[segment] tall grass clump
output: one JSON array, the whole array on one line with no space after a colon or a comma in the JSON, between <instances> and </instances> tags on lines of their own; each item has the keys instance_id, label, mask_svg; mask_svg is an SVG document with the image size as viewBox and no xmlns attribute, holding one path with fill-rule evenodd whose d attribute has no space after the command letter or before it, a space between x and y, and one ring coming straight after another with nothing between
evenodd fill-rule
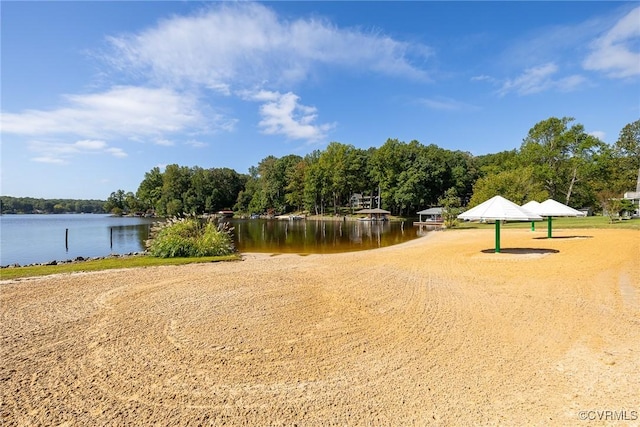
<instances>
[{"instance_id":1,"label":"tall grass clump","mask_svg":"<svg viewBox=\"0 0 640 427\"><path fill-rule=\"evenodd\" d=\"M212 221L202 221L196 218L190 217L178 219L170 219L153 232L153 236L148 243L148 251L151 256L166 258L183 257L197 257L229 255L234 252L233 242L230 234L231 230L226 223L221 223L219 227Z\"/></svg>"}]
</instances>

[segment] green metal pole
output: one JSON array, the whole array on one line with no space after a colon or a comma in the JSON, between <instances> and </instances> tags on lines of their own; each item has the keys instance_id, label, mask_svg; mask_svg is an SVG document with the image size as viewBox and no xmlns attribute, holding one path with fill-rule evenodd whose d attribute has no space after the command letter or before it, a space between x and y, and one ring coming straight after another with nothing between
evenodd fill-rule
<instances>
[{"instance_id":1,"label":"green metal pole","mask_svg":"<svg viewBox=\"0 0 640 427\"><path fill-rule=\"evenodd\" d=\"M496 219L495 226L495 253L500 253L500 221Z\"/></svg>"},{"instance_id":2,"label":"green metal pole","mask_svg":"<svg viewBox=\"0 0 640 427\"><path fill-rule=\"evenodd\" d=\"M548 231L547 236L548 238L552 238L552 218L550 215L548 218Z\"/></svg>"},{"instance_id":3,"label":"green metal pole","mask_svg":"<svg viewBox=\"0 0 640 427\"><path fill-rule=\"evenodd\" d=\"M533 220L531 223L531 231L535 231L535 223Z\"/></svg>"}]
</instances>

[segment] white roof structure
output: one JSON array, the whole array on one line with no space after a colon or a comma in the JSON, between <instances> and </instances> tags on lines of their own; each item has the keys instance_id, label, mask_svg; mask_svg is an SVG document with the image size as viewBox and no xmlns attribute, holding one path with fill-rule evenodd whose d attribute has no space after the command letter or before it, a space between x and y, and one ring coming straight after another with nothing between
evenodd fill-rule
<instances>
[{"instance_id":1,"label":"white roof structure","mask_svg":"<svg viewBox=\"0 0 640 427\"><path fill-rule=\"evenodd\" d=\"M541 216L524 210L516 204L500 196L494 196L494 197L463 213L457 216L459 219L472 220L495 220L495 229L496 233L495 242L495 252L498 253L501 251L500 244L500 221L504 220L513 221L525 221L542 220Z\"/></svg>"},{"instance_id":2,"label":"white roof structure","mask_svg":"<svg viewBox=\"0 0 640 427\"><path fill-rule=\"evenodd\" d=\"M547 217L548 226L547 227L547 237L552 239L552 217L571 217L586 216L586 213L579 211L552 199L548 199L538 205L533 207L531 210L540 216Z\"/></svg>"},{"instance_id":3,"label":"white roof structure","mask_svg":"<svg viewBox=\"0 0 640 427\"><path fill-rule=\"evenodd\" d=\"M521 206L522 209L531 213L535 213L537 208L540 204L540 203L534 200L532 200L528 202Z\"/></svg>"},{"instance_id":4,"label":"white roof structure","mask_svg":"<svg viewBox=\"0 0 640 427\"><path fill-rule=\"evenodd\" d=\"M523 210L520 206L501 196L496 196L459 215L457 218L467 220L497 220L522 221L543 220L539 214Z\"/></svg>"},{"instance_id":5,"label":"white roof structure","mask_svg":"<svg viewBox=\"0 0 640 427\"><path fill-rule=\"evenodd\" d=\"M389 214L392 212L379 208L373 208L369 209L362 209L358 211L354 212L357 214Z\"/></svg>"},{"instance_id":6,"label":"white roof structure","mask_svg":"<svg viewBox=\"0 0 640 427\"><path fill-rule=\"evenodd\" d=\"M587 216L584 212L579 211L552 199L548 199L541 203L536 207L534 207L530 210L541 216L548 217L566 217Z\"/></svg>"},{"instance_id":7,"label":"white roof structure","mask_svg":"<svg viewBox=\"0 0 640 427\"><path fill-rule=\"evenodd\" d=\"M441 215L443 211L443 208L441 207L434 207L430 208L417 212L418 215Z\"/></svg>"}]
</instances>

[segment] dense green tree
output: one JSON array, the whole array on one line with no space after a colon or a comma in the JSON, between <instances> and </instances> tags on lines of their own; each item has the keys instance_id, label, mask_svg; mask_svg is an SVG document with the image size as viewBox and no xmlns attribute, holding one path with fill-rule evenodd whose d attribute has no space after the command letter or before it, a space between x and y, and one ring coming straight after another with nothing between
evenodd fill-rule
<instances>
[{"instance_id":1,"label":"dense green tree","mask_svg":"<svg viewBox=\"0 0 640 427\"><path fill-rule=\"evenodd\" d=\"M285 188L285 203L298 211L302 210L304 206L304 184L307 167L307 162L303 159L301 159L292 167L288 169L286 180L287 180L287 185Z\"/></svg>"},{"instance_id":2,"label":"dense green tree","mask_svg":"<svg viewBox=\"0 0 640 427\"><path fill-rule=\"evenodd\" d=\"M207 197L207 205L206 212L215 212L224 209L231 209L236 201L239 193L245 188L247 180L247 176L238 173L234 170L229 168L214 168L209 171L211 181L214 190L211 195Z\"/></svg>"},{"instance_id":3,"label":"dense green tree","mask_svg":"<svg viewBox=\"0 0 640 427\"><path fill-rule=\"evenodd\" d=\"M629 165L631 169L635 169L640 168L640 119L624 126L619 135L619 137L615 144L615 150L620 157L624 157L628 159L630 164Z\"/></svg>"},{"instance_id":4,"label":"dense green tree","mask_svg":"<svg viewBox=\"0 0 640 427\"><path fill-rule=\"evenodd\" d=\"M473 195L468 205L469 209L497 195L500 195L520 205L532 200L540 202L548 198L548 193L541 182L536 179L534 175L533 167L529 166L488 175L477 180L473 188Z\"/></svg>"},{"instance_id":5,"label":"dense green tree","mask_svg":"<svg viewBox=\"0 0 640 427\"><path fill-rule=\"evenodd\" d=\"M126 210L125 199L126 194L124 190L120 189L118 191L112 192L105 203L104 207L108 212L113 213L122 214ZM54 206L54 211L63 209L61 204Z\"/></svg>"},{"instance_id":6,"label":"dense green tree","mask_svg":"<svg viewBox=\"0 0 640 427\"><path fill-rule=\"evenodd\" d=\"M406 206L407 200L412 199L414 195L412 186L408 185L404 187L400 187L400 179L407 179L406 175L401 173L411 166L412 161L417 157L419 146L418 141L412 141L409 145L396 139L388 139L385 143L372 154L370 161L370 168L369 170L373 186L372 191L379 187L384 209L389 209L393 213L399 213Z\"/></svg>"},{"instance_id":7,"label":"dense green tree","mask_svg":"<svg viewBox=\"0 0 640 427\"><path fill-rule=\"evenodd\" d=\"M328 181L325 171L320 163L319 159L321 155L321 151L317 150L304 157L307 165L304 181L304 198L305 208L309 211L317 215L325 213L326 201L330 197Z\"/></svg>"},{"instance_id":8,"label":"dense green tree","mask_svg":"<svg viewBox=\"0 0 640 427\"><path fill-rule=\"evenodd\" d=\"M572 198L577 186L587 182L591 163L594 157L604 147L604 143L584 131L584 127L580 124L568 125L575 120L569 117L560 118L552 117L538 123L530 130L521 147L519 156L522 166L533 166L533 173L536 180L542 182L550 197L566 204L574 204Z\"/></svg>"},{"instance_id":9,"label":"dense green tree","mask_svg":"<svg viewBox=\"0 0 640 427\"><path fill-rule=\"evenodd\" d=\"M98 200L54 199L40 199L24 197L0 196L0 213L7 214L56 213L105 213L104 205L106 201Z\"/></svg>"},{"instance_id":10,"label":"dense green tree","mask_svg":"<svg viewBox=\"0 0 640 427\"><path fill-rule=\"evenodd\" d=\"M188 198L191 181L191 169L187 167L175 164L171 164L166 167L162 175L163 183L161 196L156 205L156 210L159 215L171 217L176 216L181 216L186 213L190 213L192 206L185 206L184 197Z\"/></svg>"},{"instance_id":11,"label":"dense green tree","mask_svg":"<svg viewBox=\"0 0 640 427\"><path fill-rule=\"evenodd\" d=\"M479 177L498 173L503 171L515 169L520 165L518 157L518 151L514 149L512 150L504 151L496 153L477 156L475 160L478 169Z\"/></svg>"},{"instance_id":12,"label":"dense green tree","mask_svg":"<svg viewBox=\"0 0 640 427\"><path fill-rule=\"evenodd\" d=\"M257 167L251 166L249 169L249 175L243 177L245 184L244 189L240 190L236 199L236 203L234 206L234 210L242 212L257 213L263 213L266 206L262 206L262 202L259 206L250 205L254 202L254 196L260 191L259 184L259 176ZM257 203L258 199L256 196L255 200Z\"/></svg>"},{"instance_id":13,"label":"dense green tree","mask_svg":"<svg viewBox=\"0 0 640 427\"><path fill-rule=\"evenodd\" d=\"M145 173L143 181L140 184L136 192L136 196L143 210L151 210L156 209L158 203L162 195L163 183L163 176L159 167L154 167L149 172Z\"/></svg>"},{"instance_id":14,"label":"dense green tree","mask_svg":"<svg viewBox=\"0 0 640 427\"><path fill-rule=\"evenodd\" d=\"M231 208L250 213L281 212L304 209L317 214L326 214L328 206L336 213L349 206L352 194L381 195L382 207L398 215L405 215L435 204L454 193L463 205L476 204L498 194L520 203L530 200L540 200L550 197L575 207L597 206L599 195L604 189L620 193L633 189L640 164L640 120L624 126L616 143L611 147L588 133L570 117L552 117L536 124L531 128L518 149L474 157L468 153L443 149L435 145L424 146L418 141L404 142L390 138L380 147L363 150L347 144L332 142L323 150L317 150L305 156L289 155L278 158L270 155L250 169L248 175L240 175L230 169L212 169L192 168L170 165L162 172L156 167L146 174L134 197L126 193L115 192L107 205L127 211L155 209L159 215L198 214ZM3 200L2 211L31 210L42 208ZM69 210L88 209L78 204L71 206L55 201L47 210Z\"/></svg>"},{"instance_id":15,"label":"dense green tree","mask_svg":"<svg viewBox=\"0 0 640 427\"><path fill-rule=\"evenodd\" d=\"M439 193L440 195L445 188L455 188L457 194L460 198L462 202L467 203L471 198L473 185L477 179L479 175L478 167L474 158L470 153L459 151L451 151L438 148L446 159L444 169L440 169L444 177Z\"/></svg>"},{"instance_id":16,"label":"dense green tree","mask_svg":"<svg viewBox=\"0 0 640 427\"><path fill-rule=\"evenodd\" d=\"M324 194L330 195L333 207L334 213L338 212L338 207L346 205L352 193L362 191L363 180L361 178L363 173L364 155L361 150L357 150L354 146L343 144L336 142L332 142L327 147L319 156L316 167L321 170L321 176L324 178L322 182Z\"/></svg>"},{"instance_id":17,"label":"dense green tree","mask_svg":"<svg viewBox=\"0 0 640 427\"><path fill-rule=\"evenodd\" d=\"M440 199L439 197L438 204L443 207L442 214L444 225L445 227L450 228L455 227L457 223L457 217L461 212L461 202L456 189L457 188L451 187L444 194Z\"/></svg>"},{"instance_id":18,"label":"dense green tree","mask_svg":"<svg viewBox=\"0 0 640 427\"><path fill-rule=\"evenodd\" d=\"M250 203L250 209L259 211L272 210L275 212L281 213L289 211L287 192L296 192L290 185L289 178L295 173L295 169L302 159L299 155L288 155L278 159L274 156L269 156L263 159L257 167L256 186L255 190L252 195L252 200Z\"/></svg>"},{"instance_id":19,"label":"dense green tree","mask_svg":"<svg viewBox=\"0 0 640 427\"><path fill-rule=\"evenodd\" d=\"M623 192L634 190L640 169L640 119L626 125L621 131L618 139L614 145L611 175L611 183L610 187L616 191Z\"/></svg>"}]
</instances>

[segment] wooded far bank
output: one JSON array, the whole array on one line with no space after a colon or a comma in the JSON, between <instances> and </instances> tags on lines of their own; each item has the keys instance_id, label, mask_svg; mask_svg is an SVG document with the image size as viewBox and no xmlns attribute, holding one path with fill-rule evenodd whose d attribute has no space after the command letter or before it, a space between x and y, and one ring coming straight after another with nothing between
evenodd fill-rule
<instances>
[{"instance_id":1,"label":"wooded far bank","mask_svg":"<svg viewBox=\"0 0 640 427\"><path fill-rule=\"evenodd\" d=\"M614 144L610 145L585 132L584 127L568 117L552 117L534 125L525 137L519 149L478 156L466 152L447 150L434 145L424 145L415 140L408 143L390 138L382 146L363 149L334 141L323 150L317 150L305 156L291 155L281 157L267 156L244 175L228 168L207 169L170 164L162 172L158 166L147 172L136 191L117 190L111 193L102 207L103 211L117 213L153 213L158 216L213 213L222 210L233 210L239 213L271 213L276 214L305 211L311 214L347 213L361 207L376 207L380 196L380 206L398 216L409 216L424 208L441 204L445 197L457 199L460 205L470 207L499 194L519 204L532 200L552 198L575 208L588 207L598 212L610 198L620 198L624 192L635 190L640 164L640 119L625 126ZM74 204L50 203L43 204L31 199L2 197L2 213L38 210L50 213L62 210L69 212L100 212L99 201L78 201Z\"/></svg>"}]
</instances>

